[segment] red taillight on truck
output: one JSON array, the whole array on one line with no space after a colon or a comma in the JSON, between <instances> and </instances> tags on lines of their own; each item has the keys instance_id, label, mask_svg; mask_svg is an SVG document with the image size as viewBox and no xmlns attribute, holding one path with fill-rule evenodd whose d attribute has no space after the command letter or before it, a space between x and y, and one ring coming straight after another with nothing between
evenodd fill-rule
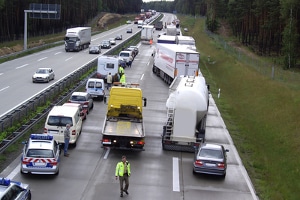
<instances>
[{"instance_id":1,"label":"red taillight on truck","mask_svg":"<svg viewBox=\"0 0 300 200\"><path fill-rule=\"evenodd\" d=\"M48 132L47 128L44 128L44 133L47 134Z\"/></svg>"},{"instance_id":2,"label":"red taillight on truck","mask_svg":"<svg viewBox=\"0 0 300 200\"><path fill-rule=\"evenodd\" d=\"M76 135L76 130L72 130L72 135Z\"/></svg>"}]
</instances>

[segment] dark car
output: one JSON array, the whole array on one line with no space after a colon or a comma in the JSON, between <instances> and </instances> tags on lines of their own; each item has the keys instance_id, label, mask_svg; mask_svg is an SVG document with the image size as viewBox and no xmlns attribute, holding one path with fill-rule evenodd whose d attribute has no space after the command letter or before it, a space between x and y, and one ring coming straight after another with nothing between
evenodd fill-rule
<instances>
[{"instance_id":1,"label":"dark car","mask_svg":"<svg viewBox=\"0 0 300 200\"><path fill-rule=\"evenodd\" d=\"M132 28L127 28L126 32L128 33L132 33Z\"/></svg>"},{"instance_id":2,"label":"dark car","mask_svg":"<svg viewBox=\"0 0 300 200\"><path fill-rule=\"evenodd\" d=\"M101 52L101 47L98 45L93 45L89 47L89 54L100 54Z\"/></svg>"},{"instance_id":3,"label":"dark car","mask_svg":"<svg viewBox=\"0 0 300 200\"><path fill-rule=\"evenodd\" d=\"M223 145L204 143L198 150L195 155L193 166L193 173L199 173L216 175L220 175L225 178L226 174L227 164L227 157L226 152L229 152L229 149L225 149Z\"/></svg>"},{"instance_id":4,"label":"dark car","mask_svg":"<svg viewBox=\"0 0 300 200\"><path fill-rule=\"evenodd\" d=\"M122 35L117 35L115 38L115 40L122 40Z\"/></svg>"},{"instance_id":5,"label":"dark car","mask_svg":"<svg viewBox=\"0 0 300 200\"><path fill-rule=\"evenodd\" d=\"M83 105L83 109L87 109L87 114L89 114L89 111L94 108L92 107L94 106L92 97L89 93L85 92L73 92L68 102L71 103L78 103L82 105Z\"/></svg>"},{"instance_id":6,"label":"dark car","mask_svg":"<svg viewBox=\"0 0 300 200\"><path fill-rule=\"evenodd\" d=\"M111 44L109 40L103 40L100 46L101 46L101 49L107 49L111 48Z\"/></svg>"}]
</instances>

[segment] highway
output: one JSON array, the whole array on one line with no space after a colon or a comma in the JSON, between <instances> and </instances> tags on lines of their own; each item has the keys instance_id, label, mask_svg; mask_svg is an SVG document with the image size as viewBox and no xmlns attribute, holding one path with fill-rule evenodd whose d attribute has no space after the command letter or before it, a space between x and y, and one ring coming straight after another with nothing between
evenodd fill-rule
<instances>
[{"instance_id":1,"label":"highway","mask_svg":"<svg viewBox=\"0 0 300 200\"><path fill-rule=\"evenodd\" d=\"M101 131L106 110L106 105L102 102L96 101L92 110L84 123L82 132L75 148L70 148L70 157L61 157L60 173L58 176L20 175L20 157L15 160L7 169L1 172L0 176L5 176L29 184L32 191L32 198L47 200L57 199L76 200L91 200L98 199L109 200L122 199L119 195L119 182L114 179L115 166L121 159L121 155L126 155L128 160L131 164L131 173L129 191L129 196L125 195L123 199L138 200L142 199L147 200L159 199L194 200L198 199L247 200L257 199L253 187L240 159L224 123L212 97L210 97L210 101L206 135L207 142L223 144L229 150L227 175L225 179L214 176L192 174L193 153L166 151L162 150L161 143L161 136L166 117L166 108L165 104L168 96L168 86L158 77L152 73L152 54L154 45L140 44L140 52L129 69L125 69L126 78L127 82L138 83L143 90L143 96L147 98L147 105L144 109L144 118L146 134L145 152L136 152L104 149L100 147ZM53 67L56 73L56 80L66 75L92 59L94 55L90 55L85 51L74 53L66 53L62 46L2 64L0 74L1 88L9 88L0 90L0 94L7 99L0 101L10 103L6 108L11 108L35 94L51 84L31 84L31 75L36 68L45 65ZM93 37L93 42L98 43L104 38L108 38L124 30L123 38L126 34L125 31L127 26L133 26L133 32L137 31L136 25L124 25L108 32ZM2 107L1 114L7 111ZM23 68L16 68L26 64ZM155 35L160 32L156 30ZM15 80L8 77L15 77Z\"/></svg>"}]
</instances>

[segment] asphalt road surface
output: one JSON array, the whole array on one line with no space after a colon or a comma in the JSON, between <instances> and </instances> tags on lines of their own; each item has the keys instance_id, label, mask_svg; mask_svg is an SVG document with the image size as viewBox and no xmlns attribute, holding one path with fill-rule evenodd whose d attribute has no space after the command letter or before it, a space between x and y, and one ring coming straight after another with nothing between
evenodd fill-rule
<instances>
[{"instance_id":1,"label":"asphalt road surface","mask_svg":"<svg viewBox=\"0 0 300 200\"><path fill-rule=\"evenodd\" d=\"M188 200L204 199L209 200L248 200L257 199L250 180L242 164L228 132L212 97L210 97L210 101L206 135L207 142L223 144L229 150L227 175L225 179L216 176L206 175L192 175L193 153L166 151L162 150L161 141L161 136L166 117L166 108L165 104L168 96L168 86L158 77L152 73L152 54L154 46L144 44L140 45L140 52L133 62L131 69L125 69L127 82L138 83L143 90L143 96L147 98L147 105L144 109L144 119L146 134L145 152L138 152L104 149L100 145L102 127L107 105L97 100L94 104L94 108L89 114L83 124L83 128L76 147L69 150L70 157L61 157L60 174L56 176L34 175L20 175L20 157L13 162L8 168L3 171L0 175L29 184L32 192L32 199L51 200L55 199L76 200L94 200L98 199L109 200L121 199L119 195L119 183L114 176L116 164L120 161L122 155L126 155L128 160L131 164L132 173L130 178L129 195L125 195L122 199L135 200L171 199ZM51 64L57 73L57 80L86 62L91 58L87 51L75 53L65 53L63 47L57 47L40 53L16 60L14 66L9 68L7 63L1 64L7 67L0 69L6 73L20 73L15 77L20 79L8 87L18 89L17 85L25 89L16 91L19 97L25 100L48 84L39 84L35 85L31 83L31 75L36 66L37 60L47 53L52 56L47 59L47 67ZM24 66L21 73L15 66L21 66L23 59L32 59L30 67ZM0 100L9 102L13 96ZM10 89L1 91L1 96ZM1 78L1 87L5 82ZM2 108L1 112L6 112Z\"/></svg>"}]
</instances>

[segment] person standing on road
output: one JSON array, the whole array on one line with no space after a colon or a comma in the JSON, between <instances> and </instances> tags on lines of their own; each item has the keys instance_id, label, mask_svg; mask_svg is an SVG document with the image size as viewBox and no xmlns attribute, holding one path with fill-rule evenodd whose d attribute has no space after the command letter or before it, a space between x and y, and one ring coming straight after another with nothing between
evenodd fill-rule
<instances>
[{"instance_id":1,"label":"person standing on road","mask_svg":"<svg viewBox=\"0 0 300 200\"><path fill-rule=\"evenodd\" d=\"M129 57L128 67L131 68L131 67L133 60L133 56L131 54Z\"/></svg>"},{"instance_id":2,"label":"person standing on road","mask_svg":"<svg viewBox=\"0 0 300 200\"><path fill-rule=\"evenodd\" d=\"M126 84L126 77L124 73L123 73L120 78L120 82L123 84Z\"/></svg>"},{"instance_id":3,"label":"person standing on road","mask_svg":"<svg viewBox=\"0 0 300 200\"><path fill-rule=\"evenodd\" d=\"M123 155L122 157L122 161L118 162L116 166L115 176L116 180L119 178L120 186L120 197L123 197L123 192L124 192L128 195L129 182L129 178L131 174L130 163L126 160L126 156ZM125 186L123 190L124 181L125 182Z\"/></svg>"},{"instance_id":4,"label":"person standing on road","mask_svg":"<svg viewBox=\"0 0 300 200\"><path fill-rule=\"evenodd\" d=\"M120 77L122 76L123 73L124 75L124 69L120 64L118 72Z\"/></svg>"},{"instance_id":5,"label":"person standing on road","mask_svg":"<svg viewBox=\"0 0 300 200\"><path fill-rule=\"evenodd\" d=\"M66 124L66 129L64 131L64 155L65 157L69 157L69 154L67 153L69 144L70 136L70 124Z\"/></svg>"},{"instance_id":6,"label":"person standing on road","mask_svg":"<svg viewBox=\"0 0 300 200\"><path fill-rule=\"evenodd\" d=\"M107 90L109 90L112 84L112 76L110 72L107 76Z\"/></svg>"}]
</instances>

